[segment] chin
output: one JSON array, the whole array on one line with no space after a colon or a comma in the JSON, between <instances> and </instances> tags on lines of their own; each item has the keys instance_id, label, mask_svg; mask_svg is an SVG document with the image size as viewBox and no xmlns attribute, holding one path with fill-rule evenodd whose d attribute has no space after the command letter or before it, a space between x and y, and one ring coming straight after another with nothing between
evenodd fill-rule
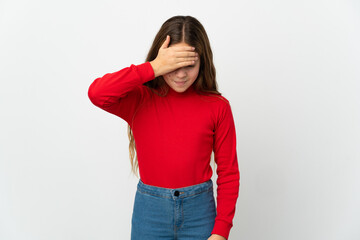
<instances>
[{"instance_id":1,"label":"chin","mask_svg":"<svg viewBox=\"0 0 360 240\"><path fill-rule=\"evenodd\" d=\"M187 90L187 88L179 88L173 87L172 89L177 92L183 92Z\"/></svg>"}]
</instances>

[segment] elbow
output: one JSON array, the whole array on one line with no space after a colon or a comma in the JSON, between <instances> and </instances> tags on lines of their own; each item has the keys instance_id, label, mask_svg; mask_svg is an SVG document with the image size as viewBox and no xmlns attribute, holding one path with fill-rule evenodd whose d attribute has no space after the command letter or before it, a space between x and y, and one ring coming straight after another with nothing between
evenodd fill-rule
<instances>
[{"instance_id":1,"label":"elbow","mask_svg":"<svg viewBox=\"0 0 360 240\"><path fill-rule=\"evenodd\" d=\"M89 86L87 94L90 101L96 106L100 106L100 97L94 86L94 82Z\"/></svg>"}]
</instances>

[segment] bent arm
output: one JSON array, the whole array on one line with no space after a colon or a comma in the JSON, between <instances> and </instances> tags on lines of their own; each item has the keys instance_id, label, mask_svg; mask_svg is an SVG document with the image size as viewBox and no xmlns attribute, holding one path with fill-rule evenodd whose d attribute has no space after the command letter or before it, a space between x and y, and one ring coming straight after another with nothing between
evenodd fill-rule
<instances>
[{"instance_id":1,"label":"bent arm","mask_svg":"<svg viewBox=\"0 0 360 240\"><path fill-rule=\"evenodd\" d=\"M146 92L146 87L142 84L153 79L154 79L154 71L149 61L138 65L133 64L129 67L126 67L114 73L108 73L101 77L95 79L88 88L88 97L94 105L106 111L116 115L128 122L131 126L133 116L137 108L144 99Z\"/></svg>"}]
</instances>

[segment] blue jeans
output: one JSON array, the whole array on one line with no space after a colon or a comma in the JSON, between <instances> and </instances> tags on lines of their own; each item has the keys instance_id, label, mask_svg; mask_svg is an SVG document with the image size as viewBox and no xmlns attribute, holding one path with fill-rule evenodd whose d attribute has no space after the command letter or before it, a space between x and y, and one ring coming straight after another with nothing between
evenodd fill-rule
<instances>
[{"instance_id":1,"label":"blue jeans","mask_svg":"<svg viewBox=\"0 0 360 240\"><path fill-rule=\"evenodd\" d=\"M211 179L203 183L181 188L174 189L157 187L145 184L140 179L137 188L133 210L131 230L131 240L206 240L211 236L211 232L214 226L216 214L216 208L213 193L213 183Z\"/></svg>"}]
</instances>

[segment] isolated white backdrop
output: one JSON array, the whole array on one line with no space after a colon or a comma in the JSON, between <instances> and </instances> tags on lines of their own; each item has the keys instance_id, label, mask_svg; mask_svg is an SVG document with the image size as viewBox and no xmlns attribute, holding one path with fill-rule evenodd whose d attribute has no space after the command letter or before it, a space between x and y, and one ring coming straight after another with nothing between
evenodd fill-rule
<instances>
[{"instance_id":1,"label":"isolated white backdrop","mask_svg":"<svg viewBox=\"0 0 360 240\"><path fill-rule=\"evenodd\" d=\"M96 78L134 64L143 63L152 41L163 22L174 15L191 15L201 21L207 31L213 51L219 89L231 103L237 131L237 146L241 178L240 192L234 222L229 239L250 240L353 240L360 239L360 162L360 2L355 0L313 0L289 1L285 0L221 1L90 1L0 0L0 7L0 120L0 240L110 240L130 238L131 215L137 180L130 172L126 122L92 105L87 95L89 85Z\"/></svg>"}]
</instances>

